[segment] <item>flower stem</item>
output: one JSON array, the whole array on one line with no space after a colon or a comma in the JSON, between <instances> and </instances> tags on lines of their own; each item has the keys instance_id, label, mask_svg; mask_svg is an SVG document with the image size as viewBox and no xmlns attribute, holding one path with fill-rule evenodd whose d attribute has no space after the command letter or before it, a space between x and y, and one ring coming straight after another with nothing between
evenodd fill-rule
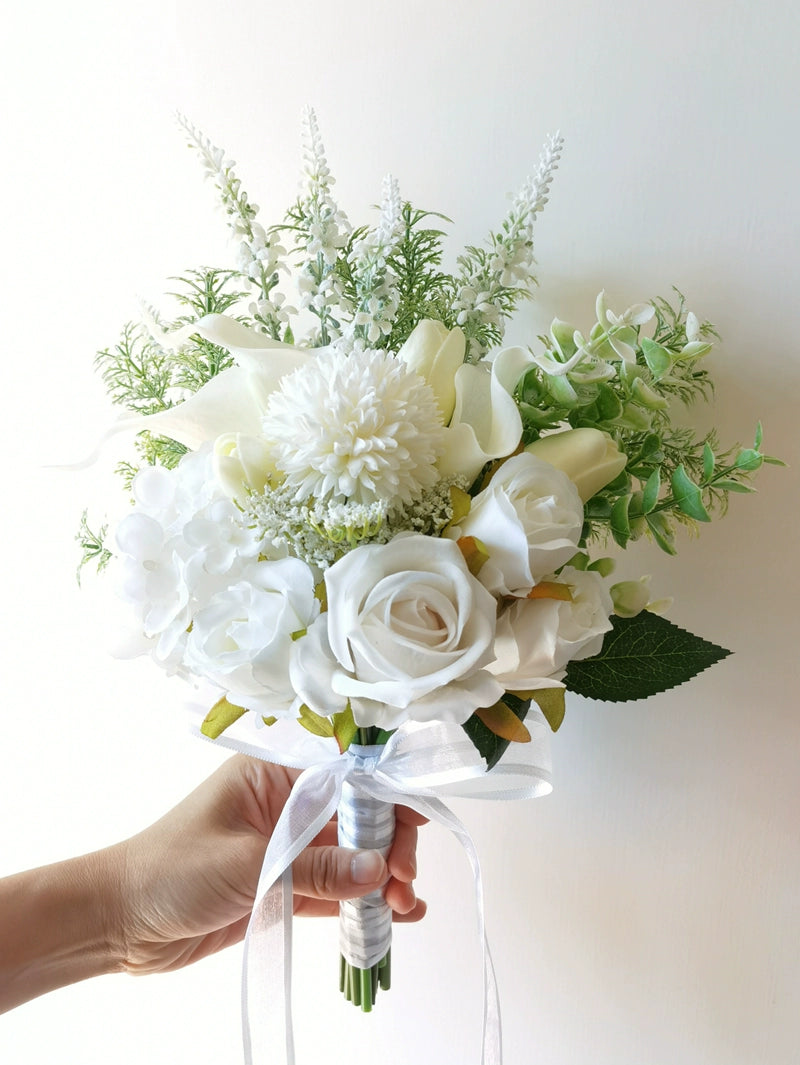
<instances>
[{"instance_id":1,"label":"flower stem","mask_svg":"<svg viewBox=\"0 0 800 1065\"><path fill-rule=\"evenodd\" d=\"M389 990L391 986L391 948L380 962L367 969L362 969L348 963L343 956L340 956L340 990L346 999L365 1012L371 1012L379 990Z\"/></svg>"}]
</instances>

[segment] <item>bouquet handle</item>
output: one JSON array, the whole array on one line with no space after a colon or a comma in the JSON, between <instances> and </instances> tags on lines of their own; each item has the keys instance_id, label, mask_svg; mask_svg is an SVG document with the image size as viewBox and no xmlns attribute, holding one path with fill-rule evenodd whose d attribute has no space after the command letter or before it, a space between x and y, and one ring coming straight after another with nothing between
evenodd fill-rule
<instances>
[{"instance_id":1,"label":"bouquet handle","mask_svg":"<svg viewBox=\"0 0 800 1065\"><path fill-rule=\"evenodd\" d=\"M379 890L357 899L340 902L340 989L347 999L366 1012L371 1011L379 988L386 989L390 986L390 958L392 913L383 896ZM356 849L375 849L386 857L394 840L395 826L394 805L361 793L351 781L344 781L338 812L338 836L340 846Z\"/></svg>"}]
</instances>

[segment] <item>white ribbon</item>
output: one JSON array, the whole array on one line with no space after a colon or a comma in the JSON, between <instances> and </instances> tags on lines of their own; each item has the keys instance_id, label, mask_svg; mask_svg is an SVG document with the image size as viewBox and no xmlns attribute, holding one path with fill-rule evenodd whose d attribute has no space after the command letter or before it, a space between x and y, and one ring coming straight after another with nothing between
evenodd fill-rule
<instances>
[{"instance_id":1,"label":"white ribbon","mask_svg":"<svg viewBox=\"0 0 800 1065\"><path fill-rule=\"evenodd\" d=\"M512 799L536 797L551 792L548 725L533 705L525 720L532 737L531 743L511 745L496 767L487 774L484 762L460 726L441 723L409 724L396 731L376 756L367 758L339 754L335 743L300 734L296 721L281 721L257 734L263 745L253 743L253 731L241 725L252 717L248 714L213 742L271 762L304 770L296 781L268 844L244 946L242 1003L245 1065L295 1065L291 1010L292 862L312 841L336 812L345 780L358 793L390 804L403 804L452 831L465 850L474 878L479 937L483 951L484 999L481 1065L502 1065L499 997L485 929L482 877L476 848L466 828L444 803L440 796ZM250 1016L254 1014L264 1022L251 1028Z\"/></svg>"},{"instance_id":2,"label":"white ribbon","mask_svg":"<svg viewBox=\"0 0 800 1065\"><path fill-rule=\"evenodd\" d=\"M391 944L392 912L384 898L382 888L363 896L341 901L339 919L340 951L345 962L358 969L370 969L386 956ZM377 850L385 859L388 855L394 839L396 825L395 805L379 801L363 794L354 784L346 780L342 787L342 793L337 811L338 842L341 847L360 850L367 849ZM348 757L355 759L355 768L370 772L380 757L381 747L366 747L352 744L348 750Z\"/></svg>"}]
</instances>

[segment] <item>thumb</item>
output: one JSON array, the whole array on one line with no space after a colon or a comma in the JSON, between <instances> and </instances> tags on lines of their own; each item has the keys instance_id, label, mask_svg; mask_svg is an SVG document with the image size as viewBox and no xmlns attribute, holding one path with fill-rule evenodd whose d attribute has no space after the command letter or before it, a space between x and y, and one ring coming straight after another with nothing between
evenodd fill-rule
<instances>
[{"instance_id":1,"label":"thumb","mask_svg":"<svg viewBox=\"0 0 800 1065\"><path fill-rule=\"evenodd\" d=\"M377 850L355 850L334 846L311 846L300 854L292 866L294 893L324 900L338 900L359 897L377 889L385 883L389 875L386 862Z\"/></svg>"}]
</instances>

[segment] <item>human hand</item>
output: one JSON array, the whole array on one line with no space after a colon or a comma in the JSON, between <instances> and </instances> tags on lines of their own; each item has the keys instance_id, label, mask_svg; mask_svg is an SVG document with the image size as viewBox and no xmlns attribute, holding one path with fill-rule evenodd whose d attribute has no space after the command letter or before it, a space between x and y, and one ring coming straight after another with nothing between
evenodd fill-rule
<instances>
[{"instance_id":1,"label":"human hand","mask_svg":"<svg viewBox=\"0 0 800 1065\"><path fill-rule=\"evenodd\" d=\"M248 924L266 846L299 772L237 754L152 827L107 851L117 885L108 913L124 970L134 973L164 972L180 968L242 939ZM417 921L425 914L425 903L416 899L412 884L416 874L417 828L426 820L408 808L396 807L396 836L386 861L375 851L350 851L336 846L336 823L331 821L293 864L294 913L309 915L338 914L338 900L360 896L381 888L396 920Z\"/></svg>"}]
</instances>

